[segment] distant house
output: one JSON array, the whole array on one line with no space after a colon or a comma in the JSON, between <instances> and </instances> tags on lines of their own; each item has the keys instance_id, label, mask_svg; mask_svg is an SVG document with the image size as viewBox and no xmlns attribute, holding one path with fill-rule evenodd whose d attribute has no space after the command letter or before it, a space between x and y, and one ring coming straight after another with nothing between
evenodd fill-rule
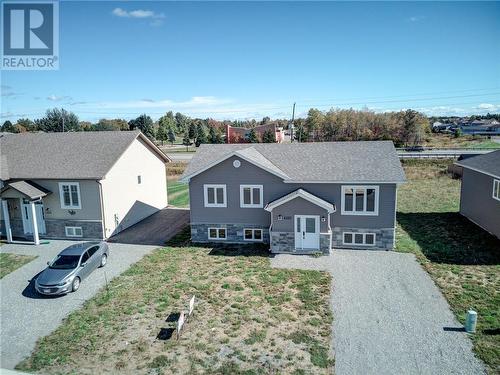
<instances>
[{"instance_id":1,"label":"distant house","mask_svg":"<svg viewBox=\"0 0 500 375\"><path fill-rule=\"evenodd\" d=\"M494 119L487 120L477 120L464 122L460 123L460 128L462 133L472 135L500 135L500 122Z\"/></svg>"},{"instance_id":2,"label":"distant house","mask_svg":"<svg viewBox=\"0 0 500 375\"><path fill-rule=\"evenodd\" d=\"M463 168L460 205L460 213L482 228L500 238L500 150L476 156L455 163Z\"/></svg>"},{"instance_id":3,"label":"distant house","mask_svg":"<svg viewBox=\"0 0 500 375\"><path fill-rule=\"evenodd\" d=\"M37 243L40 237L48 238L85 239L106 239L163 208L167 205L165 164L170 160L152 142L139 131L41 133L8 134L0 137L0 192L1 204L0 231L10 242L13 237L28 238Z\"/></svg>"},{"instance_id":4,"label":"distant house","mask_svg":"<svg viewBox=\"0 0 500 375\"><path fill-rule=\"evenodd\" d=\"M405 176L393 143L386 141L369 142L334 142L310 143L201 145L184 174L183 180L189 182L191 233L192 240L196 242L214 242L237 243L262 242L270 245L270 250L275 253L329 253L331 248L376 249L388 250L393 248L395 239L396 201L397 186L405 182Z\"/></svg>"},{"instance_id":5,"label":"distant house","mask_svg":"<svg viewBox=\"0 0 500 375\"><path fill-rule=\"evenodd\" d=\"M226 125L226 143L244 143L248 142L249 133L253 129L249 128L237 127L233 127L229 125ZM265 125L260 125L253 128L257 135L257 136L261 142L263 136L266 131L270 131L273 136L276 143L281 143L284 138L284 133L283 128L278 126L274 124L263 124Z\"/></svg>"}]
</instances>

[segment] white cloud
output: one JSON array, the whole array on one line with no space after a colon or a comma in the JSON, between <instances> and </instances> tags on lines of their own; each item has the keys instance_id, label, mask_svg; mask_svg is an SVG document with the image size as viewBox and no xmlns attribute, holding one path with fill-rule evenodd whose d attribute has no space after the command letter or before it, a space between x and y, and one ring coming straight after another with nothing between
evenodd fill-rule
<instances>
[{"instance_id":1,"label":"white cloud","mask_svg":"<svg viewBox=\"0 0 500 375\"><path fill-rule=\"evenodd\" d=\"M115 8L112 12L113 15L118 17L127 18L136 18L143 19L147 18L156 19L162 19L166 16L162 13L157 13L153 12L155 11L138 9L138 10L127 11L121 8Z\"/></svg>"},{"instance_id":2,"label":"white cloud","mask_svg":"<svg viewBox=\"0 0 500 375\"><path fill-rule=\"evenodd\" d=\"M60 101L67 100L71 101L72 99L72 97L70 96L57 96L53 94L51 95L49 95L46 99L50 101L54 101L58 102Z\"/></svg>"},{"instance_id":3,"label":"white cloud","mask_svg":"<svg viewBox=\"0 0 500 375\"><path fill-rule=\"evenodd\" d=\"M492 111L496 110L500 110L500 105L497 105L489 103L480 103L476 108L480 110L488 110Z\"/></svg>"}]
</instances>

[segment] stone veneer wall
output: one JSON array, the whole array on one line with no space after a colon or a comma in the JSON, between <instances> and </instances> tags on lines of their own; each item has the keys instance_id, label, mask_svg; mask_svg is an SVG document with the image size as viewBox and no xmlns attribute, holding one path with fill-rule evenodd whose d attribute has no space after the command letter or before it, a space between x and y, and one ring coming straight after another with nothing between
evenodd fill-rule
<instances>
[{"instance_id":1,"label":"stone veneer wall","mask_svg":"<svg viewBox=\"0 0 500 375\"><path fill-rule=\"evenodd\" d=\"M318 250L302 249L295 249L295 236L294 232L279 232L271 231L271 252L274 253L306 254L313 254L318 252ZM320 247L319 251L325 254L329 254L331 246L331 233L320 233Z\"/></svg>"},{"instance_id":2,"label":"stone veneer wall","mask_svg":"<svg viewBox=\"0 0 500 375\"><path fill-rule=\"evenodd\" d=\"M333 230L332 246L335 248L357 249L370 250L392 250L394 247L394 228L368 229L356 228L334 227ZM344 245L342 235L343 237L343 232L362 233L375 233L375 246Z\"/></svg>"},{"instance_id":3,"label":"stone veneer wall","mask_svg":"<svg viewBox=\"0 0 500 375\"><path fill-rule=\"evenodd\" d=\"M103 239L102 228L102 221L97 221L93 222L87 221L45 219L46 234L40 234L40 238L67 239ZM12 234L15 237L31 237L31 235L25 235L23 226L22 219L11 219L10 222ZM83 237L67 237L65 233L65 227L67 226L82 227ZM1 220L1 231L3 236L5 236L4 220Z\"/></svg>"},{"instance_id":4,"label":"stone veneer wall","mask_svg":"<svg viewBox=\"0 0 500 375\"><path fill-rule=\"evenodd\" d=\"M191 240L194 242L198 242L205 243L209 242L232 243L257 243L262 241L252 241L244 240L244 236L243 229L262 229L263 243L269 243L269 232L268 228L264 228L261 226L249 224L191 224ZM208 228L226 228L226 240L216 240L208 238Z\"/></svg>"}]
</instances>

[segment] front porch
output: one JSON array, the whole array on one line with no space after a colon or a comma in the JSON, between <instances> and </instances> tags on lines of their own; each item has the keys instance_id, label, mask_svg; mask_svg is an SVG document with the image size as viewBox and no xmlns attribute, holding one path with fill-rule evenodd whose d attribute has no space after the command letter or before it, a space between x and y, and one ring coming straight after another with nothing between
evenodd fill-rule
<instances>
[{"instance_id":1,"label":"front porch","mask_svg":"<svg viewBox=\"0 0 500 375\"><path fill-rule=\"evenodd\" d=\"M40 235L46 233L45 219L42 199L52 192L30 181L21 180L9 183L0 189L1 207L1 217L3 224L1 227L2 235L6 236L7 243L24 242L26 241L15 241L14 238L19 237L26 239L36 245L40 245Z\"/></svg>"},{"instance_id":2,"label":"front porch","mask_svg":"<svg viewBox=\"0 0 500 375\"><path fill-rule=\"evenodd\" d=\"M271 225L269 231L271 253L309 254L320 253L329 254L332 244L332 230L330 224L330 215L335 212L335 206L328 202L302 189L299 189L266 205L265 209L271 213Z\"/></svg>"}]
</instances>

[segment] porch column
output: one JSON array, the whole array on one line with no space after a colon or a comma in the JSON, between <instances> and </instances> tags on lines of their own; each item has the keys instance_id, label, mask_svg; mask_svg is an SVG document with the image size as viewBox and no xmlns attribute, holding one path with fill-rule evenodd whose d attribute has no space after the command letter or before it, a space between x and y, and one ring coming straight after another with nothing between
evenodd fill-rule
<instances>
[{"instance_id":1,"label":"porch column","mask_svg":"<svg viewBox=\"0 0 500 375\"><path fill-rule=\"evenodd\" d=\"M35 204L32 200L30 203L32 222L32 228L34 243L35 245L39 245L40 244L39 237L37 220L36 213L36 209Z\"/></svg>"},{"instance_id":2,"label":"porch column","mask_svg":"<svg viewBox=\"0 0 500 375\"><path fill-rule=\"evenodd\" d=\"M4 223L6 234L7 242L11 243L12 241L12 233L10 224L10 220L8 206L6 199L1 201L2 209L2 215L4 219Z\"/></svg>"}]
</instances>

